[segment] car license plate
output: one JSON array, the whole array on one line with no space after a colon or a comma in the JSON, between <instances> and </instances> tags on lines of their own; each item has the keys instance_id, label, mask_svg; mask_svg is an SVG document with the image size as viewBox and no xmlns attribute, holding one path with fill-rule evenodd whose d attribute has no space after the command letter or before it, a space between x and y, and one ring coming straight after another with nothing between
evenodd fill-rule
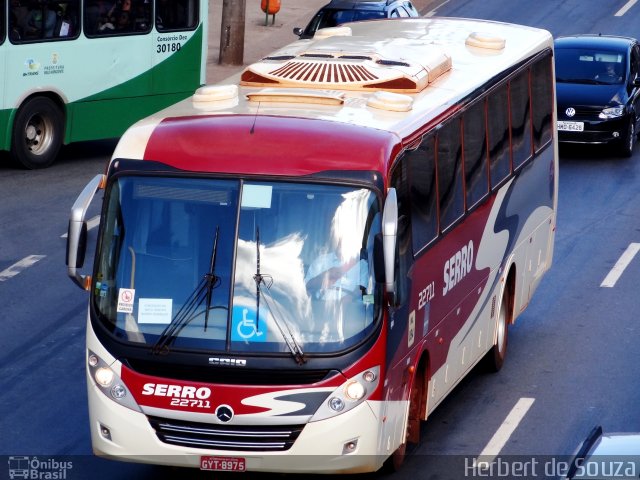
<instances>
[{"instance_id":1,"label":"car license plate","mask_svg":"<svg viewBox=\"0 0 640 480\"><path fill-rule=\"evenodd\" d=\"M559 131L575 131L580 132L584 131L584 122L564 121L558 121L557 126Z\"/></svg>"},{"instance_id":2,"label":"car license plate","mask_svg":"<svg viewBox=\"0 0 640 480\"><path fill-rule=\"evenodd\" d=\"M216 471L239 471L241 472L246 470L246 465L245 458L241 457L231 457L209 456L201 456L200 468L201 470Z\"/></svg>"}]
</instances>

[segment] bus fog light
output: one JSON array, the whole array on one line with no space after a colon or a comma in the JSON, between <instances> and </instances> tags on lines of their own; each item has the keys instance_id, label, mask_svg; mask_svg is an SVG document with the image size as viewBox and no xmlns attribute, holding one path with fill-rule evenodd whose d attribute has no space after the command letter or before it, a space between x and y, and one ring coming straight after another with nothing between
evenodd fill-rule
<instances>
[{"instance_id":1,"label":"bus fog light","mask_svg":"<svg viewBox=\"0 0 640 480\"><path fill-rule=\"evenodd\" d=\"M100 424L99 429L100 427L100 433L102 437L108 440L112 440L109 428L105 427L104 425Z\"/></svg>"},{"instance_id":2,"label":"bus fog light","mask_svg":"<svg viewBox=\"0 0 640 480\"><path fill-rule=\"evenodd\" d=\"M114 399L119 399L123 398L127 395L127 391L125 387L119 384L115 384L111 389L111 394Z\"/></svg>"},{"instance_id":3,"label":"bus fog light","mask_svg":"<svg viewBox=\"0 0 640 480\"><path fill-rule=\"evenodd\" d=\"M361 399L365 396L366 390L361 383L356 381L352 381L346 385L345 390L345 394L348 399L357 401Z\"/></svg>"},{"instance_id":4,"label":"bus fog light","mask_svg":"<svg viewBox=\"0 0 640 480\"><path fill-rule=\"evenodd\" d=\"M355 452L357 448L358 440L356 439L357 440L353 440L346 442L343 446L343 450L342 454L349 454Z\"/></svg>"},{"instance_id":5,"label":"bus fog light","mask_svg":"<svg viewBox=\"0 0 640 480\"><path fill-rule=\"evenodd\" d=\"M88 363L90 367L95 367L98 365L99 361L97 356L95 355L90 355L88 358Z\"/></svg>"},{"instance_id":6,"label":"bus fog light","mask_svg":"<svg viewBox=\"0 0 640 480\"><path fill-rule=\"evenodd\" d=\"M333 397L329 399L329 405L332 410L339 412L343 410L345 406L344 402L341 398L335 397Z\"/></svg>"},{"instance_id":7,"label":"bus fog light","mask_svg":"<svg viewBox=\"0 0 640 480\"><path fill-rule=\"evenodd\" d=\"M369 370L365 372L362 377L366 382L371 383L375 381L377 377L376 376L375 372Z\"/></svg>"},{"instance_id":8,"label":"bus fog light","mask_svg":"<svg viewBox=\"0 0 640 480\"><path fill-rule=\"evenodd\" d=\"M108 368L102 367L97 369L94 376L96 381L99 385L103 387L107 387L111 385L114 379L114 372Z\"/></svg>"}]
</instances>

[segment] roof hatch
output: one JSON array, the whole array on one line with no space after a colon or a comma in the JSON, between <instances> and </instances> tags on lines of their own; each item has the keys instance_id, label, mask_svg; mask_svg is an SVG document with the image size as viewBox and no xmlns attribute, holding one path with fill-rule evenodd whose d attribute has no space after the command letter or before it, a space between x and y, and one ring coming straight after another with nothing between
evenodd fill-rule
<instances>
[{"instance_id":1,"label":"roof hatch","mask_svg":"<svg viewBox=\"0 0 640 480\"><path fill-rule=\"evenodd\" d=\"M355 37L350 37L348 45L343 37L338 35L309 43L307 49L286 48L271 56L249 66L243 71L240 82L241 86L262 87L293 87L369 91L387 91L399 93L415 93L420 91L452 67L451 57L435 45L411 44L394 39L372 44L357 41Z\"/></svg>"}]
</instances>

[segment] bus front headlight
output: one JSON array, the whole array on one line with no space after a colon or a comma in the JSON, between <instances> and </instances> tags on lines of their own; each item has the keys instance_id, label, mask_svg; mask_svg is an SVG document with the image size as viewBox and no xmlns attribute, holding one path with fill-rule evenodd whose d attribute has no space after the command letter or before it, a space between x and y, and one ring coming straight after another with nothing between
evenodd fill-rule
<instances>
[{"instance_id":1,"label":"bus front headlight","mask_svg":"<svg viewBox=\"0 0 640 480\"><path fill-rule=\"evenodd\" d=\"M87 355L87 364L89 379L94 381L97 388L105 395L112 400L123 406L135 411L141 412L140 407L134 399L129 390L116 371L102 359L92 351L88 350Z\"/></svg>"},{"instance_id":2,"label":"bus front headlight","mask_svg":"<svg viewBox=\"0 0 640 480\"><path fill-rule=\"evenodd\" d=\"M310 420L312 422L326 419L348 411L359 405L367 399L376 389L379 382L379 374L380 366L372 367L349 379L333 391L318 409Z\"/></svg>"}]
</instances>

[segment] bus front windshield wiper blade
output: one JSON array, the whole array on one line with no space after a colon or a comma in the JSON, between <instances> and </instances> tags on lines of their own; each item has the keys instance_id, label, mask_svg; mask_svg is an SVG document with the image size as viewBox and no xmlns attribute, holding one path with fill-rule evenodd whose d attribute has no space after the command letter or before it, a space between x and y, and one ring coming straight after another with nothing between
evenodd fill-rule
<instances>
[{"instance_id":1,"label":"bus front windshield wiper blade","mask_svg":"<svg viewBox=\"0 0 640 480\"><path fill-rule=\"evenodd\" d=\"M152 354L168 354L170 345L180 333L191 321L203 313L198 311L201 305L205 302L205 308L204 331L207 330L210 311L213 308L227 308L225 307L211 307L212 295L213 290L219 286L221 282L221 278L215 274L215 265L217 253L217 247L219 235L219 226L216 227L210 259L209 270L205 275L167 326L163 331L157 341L152 347Z\"/></svg>"},{"instance_id":2,"label":"bus front windshield wiper blade","mask_svg":"<svg viewBox=\"0 0 640 480\"><path fill-rule=\"evenodd\" d=\"M256 283L256 306L257 310L256 317L256 328L258 328L259 322L260 299L263 299L272 318L284 341L298 365L306 363L303 351L295 339L294 335L283 316L281 316L281 312L270 292L270 288L273 282L271 275L262 274L260 270L260 248L259 227L256 227L256 238L257 258L256 273L253 278ZM268 284L264 279L269 278Z\"/></svg>"}]
</instances>

